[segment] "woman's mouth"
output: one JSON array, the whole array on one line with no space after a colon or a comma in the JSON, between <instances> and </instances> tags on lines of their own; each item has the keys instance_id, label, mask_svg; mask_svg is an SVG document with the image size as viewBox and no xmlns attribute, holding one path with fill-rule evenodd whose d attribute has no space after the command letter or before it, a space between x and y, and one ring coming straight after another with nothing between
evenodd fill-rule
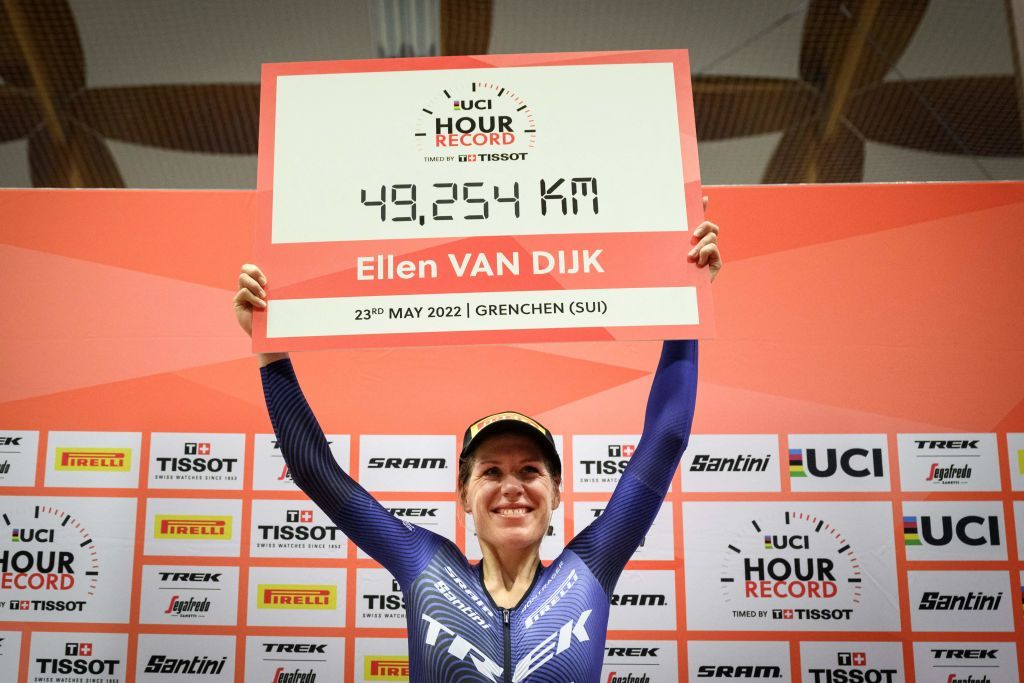
<instances>
[{"instance_id":1,"label":"woman's mouth","mask_svg":"<svg viewBox=\"0 0 1024 683\"><path fill-rule=\"evenodd\" d=\"M495 508L492 512L502 517L510 518L523 517L533 510L531 508L520 506L512 506L508 507Z\"/></svg>"}]
</instances>

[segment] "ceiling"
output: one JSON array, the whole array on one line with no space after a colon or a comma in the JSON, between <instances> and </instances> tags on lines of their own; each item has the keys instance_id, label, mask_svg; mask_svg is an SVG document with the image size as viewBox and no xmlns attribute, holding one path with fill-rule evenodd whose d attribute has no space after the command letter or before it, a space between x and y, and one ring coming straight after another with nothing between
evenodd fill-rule
<instances>
[{"instance_id":1,"label":"ceiling","mask_svg":"<svg viewBox=\"0 0 1024 683\"><path fill-rule=\"evenodd\" d=\"M371 58L387 54L400 6L414 18L408 30L417 51L439 50L449 54L547 52L688 47L692 59L702 178L708 184L1024 179L1020 75L1012 7L1008 0L650 0L627 3L614 0L186 0L3 0L0 4L0 187L83 186L147 188L255 188L255 141L260 63Z\"/></svg>"}]
</instances>

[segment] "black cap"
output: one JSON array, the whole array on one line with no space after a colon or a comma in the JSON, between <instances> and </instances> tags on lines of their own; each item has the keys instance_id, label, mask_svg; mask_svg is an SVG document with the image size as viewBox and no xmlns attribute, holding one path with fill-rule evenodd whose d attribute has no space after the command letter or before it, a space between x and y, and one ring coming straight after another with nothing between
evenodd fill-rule
<instances>
[{"instance_id":1,"label":"black cap","mask_svg":"<svg viewBox=\"0 0 1024 683\"><path fill-rule=\"evenodd\" d=\"M540 447L547 460L552 476L561 477L561 461L551 432L537 421L521 413L513 411L505 411L483 417L470 425L465 432L460 457L460 466L478 445L487 437L504 432L516 432L532 437Z\"/></svg>"}]
</instances>

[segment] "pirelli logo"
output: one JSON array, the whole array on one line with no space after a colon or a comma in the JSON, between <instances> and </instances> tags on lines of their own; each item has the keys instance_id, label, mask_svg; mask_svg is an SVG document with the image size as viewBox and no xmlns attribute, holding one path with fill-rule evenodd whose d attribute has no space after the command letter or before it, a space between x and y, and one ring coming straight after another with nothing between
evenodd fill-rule
<instances>
[{"instance_id":1,"label":"pirelli logo","mask_svg":"<svg viewBox=\"0 0 1024 683\"><path fill-rule=\"evenodd\" d=\"M407 681L410 675L409 670L409 660L407 656L377 656L369 655L364 657L364 681Z\"/></svg>"},{"instance_id":2,"label":"pirelli logo","mask_svg":"<svg viewBox=\"0 0 1024 683\"><path fill-rule=\"evenodd\" d=\"M58 447L56 451L56 458L55 469L61 471L125 472L130 470L131 464L131 448Z\"/></svg>"},{"instance_id":3,"label":"pirelli logo","mask_svg":"<svg viewBox=\"0 0 1024 683\"><path fill-rule=\"evenodd\" d=\"M224 540L230 540L232 536L232 517L228 515L155 515L155 523L154 536L158 539Z\"/></svg>"},{"instance_id":4,"label":"pirelli logo","mask_svg":"<svg viewBox=\"0 0 1024 683\"><path fill-rule=\"evenodd\" d=\"M337 608L337 587L333 585L300 585L258 584L257 609L292 609L315 610L333 610Z\"/></svg>"}]
</instances>

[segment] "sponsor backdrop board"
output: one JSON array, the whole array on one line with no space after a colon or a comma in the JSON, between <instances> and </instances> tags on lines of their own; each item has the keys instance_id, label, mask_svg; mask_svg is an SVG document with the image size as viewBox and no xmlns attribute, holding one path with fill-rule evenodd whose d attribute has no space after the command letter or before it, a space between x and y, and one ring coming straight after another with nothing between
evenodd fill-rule
<instances>
[{"instance_id":1,"label":"sponsor backdrop board","mask_svg":"<svg viewBox=\"0 0 1024 683\"><path fill-rule=\"evenodd\" d=\"M1024 332L1019 306L1024 184L709 188L711 217L724 227L729 263L714 286L720 336L701 345L701 383L692 441L654 525L615 590L602 681L881 681L1019 680L1024 636L1024 357L1015 351ZM194 679L243 683L313 671L321 681L406 680L407 666L401 599L389 575L363 554L295 488L271 432L250 347L225 309L234 275L251 247L256 197L252 192L0 191L6 228L0 236L1 279L13 296L0 309L0 355L21 360L4 368L0 394L0 680L23 683L51 676L51 659L84 673L61 675L129 681L182 680L167 669L195 669ZM564 463L562 500L543 548L547 558L600 514L638 446L657 343L612 344L508 345L353 350L294 354L296 370L340 466L373 490L392 515L438 532L472 555L478 544L454 493L457 449L468 421L509 407L532 414L556 432ZM976 228L1003 246L986 262L986 294L978 296L977 264L962 256L963 235ZM37 311L66 310L64 281L89 281L90 296L56 322L44 322ZM137 292L180 303L154 312L137 308Z\"/></svg>"}]
</instances>

